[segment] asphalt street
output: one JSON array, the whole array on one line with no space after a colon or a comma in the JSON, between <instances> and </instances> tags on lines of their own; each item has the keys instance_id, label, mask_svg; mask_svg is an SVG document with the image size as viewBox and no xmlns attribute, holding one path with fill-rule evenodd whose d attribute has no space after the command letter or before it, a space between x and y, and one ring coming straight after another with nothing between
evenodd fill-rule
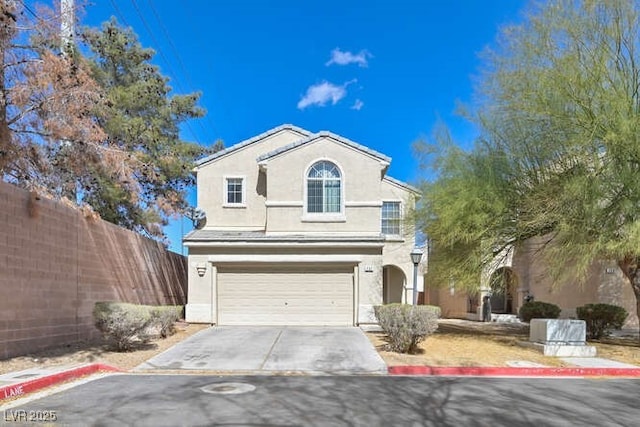
<instances>
[{"instance_id":1,"label":"asphalt street","mask_svg":"<svg viewBox=\"0 0 640 427\"><path fill-rule=\"evenodd\" d=\"M3 411L3 425L35 424L20 421L22 416L51 417L51 410L55 415L55 425L85 426L89 425L114 426L202 426L479 426L637 426L640 419L640 409L637 398L640 393L640 380L502 378L351 376L213 376L191 375L141 375L123 374L101 378L49 396Z\"/></svg>"}]
</instances>

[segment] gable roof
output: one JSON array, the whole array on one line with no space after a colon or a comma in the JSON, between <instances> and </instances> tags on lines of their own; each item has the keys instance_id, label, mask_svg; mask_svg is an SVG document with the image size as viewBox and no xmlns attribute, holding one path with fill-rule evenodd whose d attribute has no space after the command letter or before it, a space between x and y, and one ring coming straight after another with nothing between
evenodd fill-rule
<instances>
[{"instance_id":1,"label":"gable roof","mask_svg":"<svg viewBox=\"0 0 640 427\"><path fill-rule=\"evenodd\" d=\"M213 160L220 158L236 151L242 148L257 142L271 136L284 130L291 130L300 133L304 137L311 135L311 132L291 124L283 124L246 140L212 154L196 161L196 167L201 166Z\"/></svg>"},{"instance_id":2,"label":"gable roof","mask_svg":"<svg viewBox=\"0 0 640 427\"><path fill-rule=\"evenodd\" d=\"M362 152L383 162L389 163L391 162L391 158L381 153L367 147L328 131L322 131L317 133L308 135L307 137L279 148L270 152L260 155L257 159L258 162L262 162L299 147L313 142L322 137L328 137L347 146Z\"/></svg>"},{"instance_id":3,"label":"gable roof","mask_svg":"<svg viewBox=\"0 0 640 427\"><path fill-rule=\"evenodd\" d=\"M423 193L417 188L409 184L399 180L387 175L383 176L383 180L387 181L402 188L412 192L419 196Z\"/></svg>"},{"instance_id":4,"label":"gable roof","mask_svg":"<svg viewBox=\"0 0 640 427\"><path fill-rule=\"evenodd\" d=\"M342 144L375 158L384 163L390 164L391 158L377 151L336 134L328 131L321 131L316 133L312 133L304 129L291 124L282 124L253 137L201 159L195 162L197 167L201 166L211 161L222 157L232 153L242 148L262 140L285 130L294 131L304 136L301 139L259 156L256 162L262 162L299 147L313 142L323 137L328 137ZM416 194L421 196L421 191L416 187L387 175L382 179Z\"/></svg>"}]
</instances>

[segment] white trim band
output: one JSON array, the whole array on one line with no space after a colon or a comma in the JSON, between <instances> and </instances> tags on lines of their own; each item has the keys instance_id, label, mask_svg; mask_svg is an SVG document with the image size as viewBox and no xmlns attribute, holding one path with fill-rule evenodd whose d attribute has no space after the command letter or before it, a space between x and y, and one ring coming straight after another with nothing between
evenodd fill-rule
<instances>
[{"instance_id":1,"label":"white trim band","mask_svg":"<svg viewBox=\"0 0 640 427\"><path fill-rule=\"evenodd\" d=\"M351 255L297 255L275 254L260 254L238 255L222 255L208 255L208 262L213 264L222 263L233 263L237 262L248 263L296 263L300 262L327 263L351 263L356 264L362 262L362 257Z\"/></svg>"}]
</instances>

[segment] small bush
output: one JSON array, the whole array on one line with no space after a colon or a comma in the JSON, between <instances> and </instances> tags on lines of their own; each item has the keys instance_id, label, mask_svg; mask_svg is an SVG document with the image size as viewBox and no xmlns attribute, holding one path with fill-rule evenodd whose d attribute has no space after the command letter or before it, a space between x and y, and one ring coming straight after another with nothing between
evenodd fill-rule
<instances>
[{"instance_id":1,"label":"small bush","mask_svg":"<svg viewBox=\"0 0 640 427\"><path fill-rule=\"evenodd\" d=\"M137 305L133 304L116 302L96 302L94 309L93 314L96 327L102 332L103 336L112 340L117 351L127 351L131 349L134 343L138 341L145 342L149 341L148 329L154 322L148 306Z\"/></svg>"},{"instance_id":2,"label":"small bush","mask_svg":"<svg viewBox=\"0 0 640 427\"><path fill-rule=\"evenodd\" d=\"M552 319L556 319L559 317L561 310L557 305L540 301L534 301L523 304L519 311L519 316L522 321L527 322L534 318Z\"/></svg>"},{"instance_id":3,"label":"small bush","mask_svg":"<svg viewBox=\"0 0 640 427\"><path fill-rule=\"evenodd\" d=\"M591 339L599 339L604 336L609 335L612 329L620 329L626 319L628 314L626 310L622 307L614 305L599 303L601 304L587 304L576 309L577 317L586 322L587 336Z\"/></svg>"},{"instance_id":4,"label":"small bush","mask_svg":"<svg viewBox=\"0 0 640 427\"><path fill-rule=\"evenodd\" d=\"M388 337L390 350L402 353L415 353L419 343L432 333L436 331L438 326L437 321L440 314L440 308L433 306L417 306L402 304L389 304L374 307L374 313L379 324Z\"/></svg>"},{"instance_id":5,"label":"small bush","mask_svg":"<svg viewBox=\"0 0 640 427\"><path fill-rule=\"evenodd\" d=\"M174 324L180 317L182 313L182 306L160 306L151 308L151 316L155 325L156 326L161 337L165 338L175 333L175 329Z\"/></svg>"}]
</instances>

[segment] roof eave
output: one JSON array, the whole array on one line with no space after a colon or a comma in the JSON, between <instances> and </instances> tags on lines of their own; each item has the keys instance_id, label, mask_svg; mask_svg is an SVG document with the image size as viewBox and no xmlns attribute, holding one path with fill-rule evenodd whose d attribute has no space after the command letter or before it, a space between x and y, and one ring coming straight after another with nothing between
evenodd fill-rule
<instances>
[{"instance_id":1,"label":"roof eave","mask_svg":"<svg viewBox=\"0 0 640 427\"><path fill-rule=\"evenodd\" d=\"M212 154L195 162L196 165L193 171L197 172L197 169L213 161L224 157L240 149L253 144L284 130L290 130L301 134L303 138L312 135L311 132L291 124L284 124L266 131L258 135L240 142L232 146Z\"/></svg>"},{"instance_id":2,"label":"roof eave","mask_svg":"<svg viewBox=\"0 0 640 427\"><path fill-rule=\"evenodd\" d=\"M422 192L417 188L409 184L394 178L390 176L386 175L382 179L393 185L395 185L408 191L419 197L421 197L422 196Z\"/></svg>"},{"instance_id":3,"label":"roof eave","mask_svg":"<svg viewBox=\"0 0 640 427\"><path fill-rule=\"evenodd\" d=\"M272 159L287 153L292 150L302 147L320 138L327 137L345 145L379 161L383 167L388 167L392 159L385 155L358 143L328 131L322 131L311 135L310 135L303 139L294 142L267 153L258 156L256 160L258 163L266 166L266 163Z\"/></svg>"}]
</instances>

